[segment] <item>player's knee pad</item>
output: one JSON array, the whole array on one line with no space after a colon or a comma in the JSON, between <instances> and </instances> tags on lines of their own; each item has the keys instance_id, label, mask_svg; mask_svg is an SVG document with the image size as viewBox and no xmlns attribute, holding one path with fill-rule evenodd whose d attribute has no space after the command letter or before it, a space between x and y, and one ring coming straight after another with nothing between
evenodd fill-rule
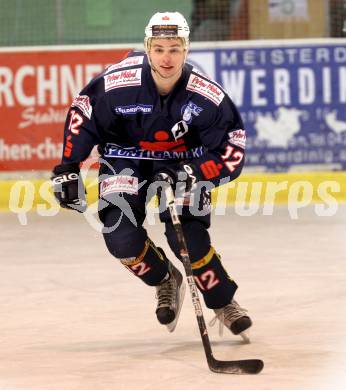
<instances>
[{"instance_id":1,"label":"player's knee pad","mask_svg":"<svg viewBox=\"0 0 346 390\"><path fill-rule=\"evenodd\" d=\"M145 242L144 247L141 252L137 257L125 258L121 258L119 259L123 265L135 275L144 281L147 285L154 286L158 285L164 278L167 274L168 270L168 261L164 253L161 249L156 247L154 243L148 238Z\"/></svg>"},{"instance_id":2,"label":"player's knee pad","mask_svg":"<svg viewBox=\"0 0 346 390\"><path fill-rule=\"evenodd\" d=\"M198 260L191 263L193 273L196 284L202 294L207 307L215 309L223 307L231 301L237 288L237 284L229 277L221 262L220 257L212 246L211 246L207 254Z\"/></svg>"},{"instance_id":3,"label":"player's knee pad","mask_svg":"<svg viewBox=\"0 0 346 390\"><path fill-rule=\"evenodd\" d=\"M184 236L186 242L190 258L192 262L202 258L208 250L210 246L210 237L206 227L203 223L197 220L193 221L185 222L182 224ZM167 238L168 243L172 251L173 251L177 258L180 258L180 252L176 234L173 224L167 221L165 234Z\"/></svg>"}]
</instances>

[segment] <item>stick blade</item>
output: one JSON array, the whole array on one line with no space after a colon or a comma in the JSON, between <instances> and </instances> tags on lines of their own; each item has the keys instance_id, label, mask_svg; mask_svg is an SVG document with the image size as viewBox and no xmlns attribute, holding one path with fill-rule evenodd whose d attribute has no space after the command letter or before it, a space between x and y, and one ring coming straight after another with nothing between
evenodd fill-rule
<instances>
[{"instance_id":1,"label":"stick blade","mask_svg":"<svg viewBox=\"0 0 346 390\"><path fill-rule=\"evenodd\" d=\"M243 374L257 374L263 370L264 364L262 360L258 359L253 359L234 361L221 361L214 359L209 363L210 370L217 373L234 374L242 375Z\"/></svg>"}]
</instances>

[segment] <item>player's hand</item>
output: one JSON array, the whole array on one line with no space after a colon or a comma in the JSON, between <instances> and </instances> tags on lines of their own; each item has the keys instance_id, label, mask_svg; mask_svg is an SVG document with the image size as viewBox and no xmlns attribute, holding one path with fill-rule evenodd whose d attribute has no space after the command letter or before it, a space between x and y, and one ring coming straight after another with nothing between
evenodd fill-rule
<instances>
[{"instance_id":1,"label":"player's hand","mask_svg":"<svg viewBox=\"0 0 346 390\"><path fill-rule=\"evenodd\" d=\"M53 192L61 207L69 209L75 210L81 213L85 211L87 206L85 194L85 189L80 173L79 164L75 163L69 164L61 164L54 167L53 171L53 175L51 178L53 185Z\"/></svg>"},{"instance_id":2,"label":"player's hand","mask_svg":"<svg viewBox=\"0 0 346 390\"><path fill-rule=\"evenodd\" d=\"M185 192L189 192L197 181L197 176L196 171L192 163L184 163L184 162L177 165L169 166L162 168L155 174L155 181L165 181L172 185L176 187L179 183L185 185Z\"/></svg>"}]
</instances>

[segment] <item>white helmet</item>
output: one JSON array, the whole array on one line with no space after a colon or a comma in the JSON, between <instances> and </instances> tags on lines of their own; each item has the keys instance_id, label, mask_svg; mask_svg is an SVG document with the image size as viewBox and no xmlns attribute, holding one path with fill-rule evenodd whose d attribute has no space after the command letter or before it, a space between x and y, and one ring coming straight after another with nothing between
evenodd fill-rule
<instances>
[{"instance_id":1,"label":"white helmet","mask_svg":"<svg viewBox=\"0 0 346 390\"><path fill-rule=\"evenodd\" d=\"M189 36L190 30L187 22L183 15L178 12L162 12L164 13L157 12L150 19L148 24L145 29L145 46L148 51L149 47L148 43L151 38L182 38L185 46L187 48L189 41Z\"/></svg>"}]
</instances>

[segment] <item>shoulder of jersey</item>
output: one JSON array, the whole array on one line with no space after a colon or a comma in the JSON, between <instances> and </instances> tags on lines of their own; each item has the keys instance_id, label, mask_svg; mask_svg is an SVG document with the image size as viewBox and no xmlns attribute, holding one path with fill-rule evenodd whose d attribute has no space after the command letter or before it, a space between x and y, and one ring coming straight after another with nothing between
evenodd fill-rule
<instances>
[{"instance_id":1,"label":"shoulder of jersey","mask_svg":"<svg viewBox=\"0 0 346 390\"><path fill-rule=\"evenodd\" d=\"M223 100L226 94L220 85L203 74L198 71L197 69L193 68L190 75L186 88L189 91L194 92L201 95L212 102L217 106L219 106Z\"/></svg>"},{"instance_id":2,"label":"shoulder of jersey","mask_svg":"<svg viewBox=\"0 0 346 390\"><path fill-rule=\"evenodd\" d=\"M94 102L108 92L119 88L130 87L139 85L140 87L142 80L142 67L144 63L147 63L144 53L138 52L131 52L125 59L115 64L110 66L102 73L97 76L92 80L83 89L73 100L71 107L78 107L86 117L90 119L93 109L93 102Z\"/></svg>"},{"instance_id":3,"label":"shoulder of jersey","mask_svg":"<svg viewBox=\"0 0 346 390\"><path fill-rule=\"evenodd\" d=\"M140 86L142 83L142 75L143 65L146 60L144 53L138 52L133 52L123 60L118 63L111 65L107 68L103 74L104 86L104 90L106 93L112 90L120 88Z\"/></svg>"}]
</instances>

